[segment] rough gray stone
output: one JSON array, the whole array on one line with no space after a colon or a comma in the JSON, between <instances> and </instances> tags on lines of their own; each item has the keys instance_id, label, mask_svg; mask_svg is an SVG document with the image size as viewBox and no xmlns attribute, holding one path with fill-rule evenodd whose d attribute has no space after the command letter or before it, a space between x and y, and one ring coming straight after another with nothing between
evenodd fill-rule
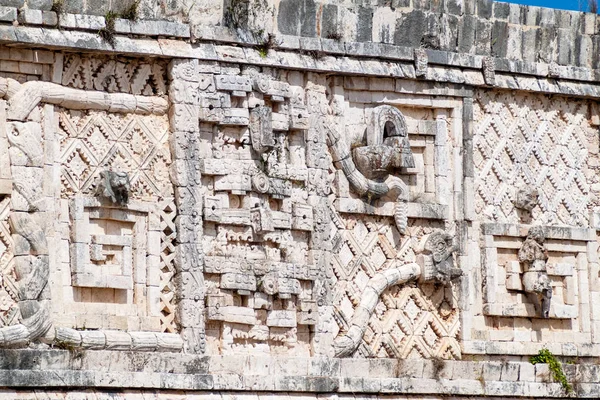
<instances>
[{"instance_id":1,"label":"rough gray stone","mask_svg":"<svg viewBox=\"0 0 600 400\"><path fill-rule=\"evenodd\" d=\"M25 0L0 0L0 6L20 8L24 6Z\"/></svg>"},{"instance_id":2,"label":"rough gray stone","mask_svg":"<svg viewBox=\"0 0 600 400\"><path fill-rule=\"evenodd\" d=\"M17 9L13 7L8 7L0 6L0 21L12 22L13 21L17 19Z\"/></svg>"},{"instance_id":3,"label":"rough gray stone","mask_svg":"<svg viewBox=\"0 0 600 400\"><path fill-rule=\"evenodd\" d=\"M53 4L53 0L27 0L27 5L29 9L37 9L46 11L50 11L52 8Z\"/></svg>"},{"instance_id":4,"label":"rough gray stone","mask_svg":"<svg viewBox=\"0 0 600 400\"><path fill-rule=\"evenodd\" d=\"M394 44L404 46L419 47L425 31L425 12L418 10L414 10L404 15L396 21L396 28L394 36Z\"/></svg>"},{"instance_id":5,"label":"rough gray stone","mask_svg":"<svg viewBox=\"0 0 600 400\"><path fill-rule=\"evenodd\" d=\"M463 1L457 0L448 0L447 3L447 7L448 13L455 15L462 15L464 12L464 5Z\"/></svg>"},{"instance_id":6,"label":"rough gray stone","mask_svg":"<svg viewBox=\"0 0 600 400\"><path fill-rule=\"evenodd\" d=\"M507 47L508 27L508 23L500 21L495 21L492 30L492 44L491 42L492 49L492 55L499 57L506 57L507 53Z\"/></svg>"},{"instance_id":7,"label":"rough gray stone","mask_svg":"<svg viewBox=\"0 0 600 400\"><path fill-rule=\"evenodd\" d=\"M492 12L494 3L493 0L477 0L477 15L482 18L486 19L490 19L492 16Z\"/></svg>"},{"instance_id":8,"label":"rough gray stone","mask_svg":"<svg viewBox=\"0 0 600 400\"><path fill-rule=\"evenodd\" d=\"M372 36L373 10L367 7L359 7L358 12L358 19L357 36L356 40L359 42L369 42L372 40Z\"/></svg>"},{"instance_id":9,"label":"rough gray stone","mask_svg":"<svg viewBox=\"0 0 600 400\"><path fill-rule=\"evenodd\" d=\"M327 4L323 6L323 10L321 18L321 36L325 38L332 39L337 38L337 35L341 35L341 27L339 26L338 15L338 6L331 4Z\"/></svg>"},{"instance_id":10,"label":"rough gray stone","mask_svg":"<svg viewBox=\"0 0 600 400\"><path fill-rule=\"evenodd\" d=\"M510 12L510 5L509 3L499 2L494 2L493 5L493 16L495 19L506 20L508 19Z\"/></svg>"},{"instance_id":11,"label":"rough gray stone","mask_svg":"<svg viewBox=\"0 0 600 400\"><path fill-rule=\"evenodd\" d=\"M310 37L316 35L316 3L312 0L303 0L299 1L293 0L282 0L279 6L278 15L278 27L280 32L287 35L290 35Z\"/></svg>"}]
</instances>

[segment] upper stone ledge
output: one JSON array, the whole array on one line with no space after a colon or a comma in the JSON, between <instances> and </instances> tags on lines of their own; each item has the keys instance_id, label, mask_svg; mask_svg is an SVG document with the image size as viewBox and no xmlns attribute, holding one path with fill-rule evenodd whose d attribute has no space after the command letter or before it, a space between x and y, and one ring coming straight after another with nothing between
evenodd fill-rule
<instances>
[{"instance_id":1,"label":"upper stone ledge","mask_svg":"<svg viewBox=\"0 0 600 400\"><path fill-rule=\"evenodd\" d=\"M139 0L137 10L138 22L115 19L115 33L211 40L231 40L251 43L265 39L269 33L289 38L294 37L309 50L338 51L349 52L349 43L390 45L480 56L489 56L504 60L595 69L600 68L600 36L596 34L600 26L600 17L594 14L482 0L393 0L372 5L357 1L341 3L335 0L295 0L235 1L225 0L192 2L188 0L175 0L161 3L150 0ZM102 29L104 16L126 15L134 0L114 2L91 0L0 0L0 21L12 22L17 18L21 24L53 26L58 18L59 26L69 29ZM312 48L314 43L308 39L321 39L321 49Z\"/></svg>"}]
</instances>

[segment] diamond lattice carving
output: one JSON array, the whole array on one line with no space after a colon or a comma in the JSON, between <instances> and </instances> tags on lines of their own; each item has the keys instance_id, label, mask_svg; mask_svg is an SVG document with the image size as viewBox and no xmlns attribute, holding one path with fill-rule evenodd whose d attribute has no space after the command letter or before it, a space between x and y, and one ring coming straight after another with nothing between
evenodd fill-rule
<instances>
[{"instance_id":1,"label":"diamond lattice carving","mask_svg":"<svg viewBox=\"0 0 600 400\"><path fill-rule=\"evenodd\" d=\"M586 163L588 156L586 135L594 134L587 119L588 104L584 102L538 96L486 91L478 93L474 107L475 131L474 142L474 161L476 169L476 211L488 221L519 223L519 217L513 203L516 193L515 188L527 186L539 189L539 206L532 211L532 217L539 224L563 224L583 226L588 225L587 208L590 197L590 187L586 177Z\"/></svg>"},{"instance_id":2,"label":"diamond lattice carving","mask_svg":"<svg viewBox=\"0 0 600 400\"><path fill-rule=\"evenodd\" d=\"M384 291L371 317L362 342L355 356L359 357L430 358L434 357L449 358L460 358L460 348L457 340L460 328L458 308L449 304L458 304L454 293L447 300L448 291L442 285L430 284L419 286L413 283L400 286L392 287ZM369 279L379 272L415 260L414 248L422 236L431 232L434 227L431 223L413 221L404 237L399 234L392 219L383 217L334 215L334 220L338 221L337 228L342 240L332 261L334 276L333 292L335 308L335 316L340 330L346 330L355 308L360 302L362 292Z\"/></svg>"},{"instance_id":3,"label":"diamond lattice carving","mask_svg":"<svg viewBox=\"0 0 600 400\"><path fill-rule=\"evenodd\" d=\"M61 175L63 196L69 197L77 193L90 194L94 192L100 172L109 168L129 173L133 198L148 200L173 196L173 189L168 176L168 169L171 159L168 143L168 122L166 117L133 115L119 115L102 112L91 112L61 111L60 116L60 127L59 134L61 146L61 155L62 171Z\"/></svg>"},{"instance_id":4,"label":"diamond lattice carving","mask_svg":"<svg viewBox=\"0 0 600 400\"><path fill-rule=\"evenodd\" d=\"M174 264L176 240L176 230L175 219L177 214L175 204L173 200L169 200L161 202L160 213L161 235L160 274L160 287L161 327L161 331L166 332L177 332L178 330L175 320L175 314L176 306L174 302L175 291L173 277L175 274L175 266Z\"/></svg>"},{"instance_id":5,"label":"diamond lattice carving","mask_svg":"<svg viewBox=\"0 0 600 400\"><path fill-rule=\"evenodd\" d=\"M20 315L17 303L17 296L14 273L14 256L11 249L13 244L8 221L10 210L10 198L6 197L0 201L0 327L12 325L19 321Z\"/></svg>"}]
</instances>

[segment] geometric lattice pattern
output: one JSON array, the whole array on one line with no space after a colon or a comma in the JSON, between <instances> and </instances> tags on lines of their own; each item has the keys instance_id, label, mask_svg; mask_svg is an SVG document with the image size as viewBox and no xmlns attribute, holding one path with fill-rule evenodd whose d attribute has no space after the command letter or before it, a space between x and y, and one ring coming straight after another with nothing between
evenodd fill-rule
<instances>
[{"instance_id":1,"label":"geometric lattice pattern","mask_svg":"<svg viewBox=\"0 0 600 400\"><path fill-rule=\"evenodd\" d=\"M131 197L144 200L153 200L157 198L173 197L173 188L168 174L171 157L168 145L168 119L164 116L125 115L91 111L85 112L63 110L60 114L60 128L58 132L60 139L60 160L62 164L61 180L63 196L70 197L75 193L93 194L98 183L100 174L103 170L110 169L128 173L131 184Z\"/></svg>"},{"instance_id":2,"label":"geometric lattice pattern","mask_svg":"<svg viewBox=\"0 0 600 400\"><path fill-rule=\"evenodd\" d=\"M396 358L460 358L458 339L460 325L456 294L447 287L437 284L418 285L414 282L391 287L382 293L355 356L359 357ZM333 287L334 315L340 330L346 330L356 307L369 280L379 272L415 261L414 247L422 236L433 231L433 227L424 221L411 221L407 236L400 236L392 218L350 215L334 218L338 229L335 254L331 262L335 279Z\"/></svg>"},{"instance_id":3,"label":"geometric lattice pattern","mask_svg":"<svg viewBox=\"0 0 600 400\"><path fill-rule=\"evenodd\" d=\"M65 54L63 66L62 85L79 89L90 90L96 90L106 92L116 92L129 93L137 95L166 95L166 80L167 62L159 59L149 60L143 60L95 56L91 57L78 54Z\"/></svg>"},{"instance_id":4,"label":"geometric lattice pattern","mask_svg":"<svg viewBox=\"0 0 600 400\"><path fill-rule=\"evenodd\" d=\"M528 95L520 95L510 92L478 91L474 103L474 125L476 129L474 140L474 163L476 170L476 212L487 221L519 223L519 219L513 203L517 187L525 186L537 189L539 194L539 204L532 212L533 220L539 224L564 224L582 226L588 226L588 207L590 188L586 176L587 149L588 137L595 134L588 121L588 103L565 98Z\"/></svg>"},{"instance_id":5,"label":"geometric lattice pattern","mask_svg":"<svg viewBox=\"0 0 600 400\"><path fill-rule=\"evenodd\" d=\"M160 305L161 313L160 320L162 332L174 333L178 332L177 325L175 321L175 314L176 306L174 302L175 289L173 279L175 272L175 267L174 262L176 246L176 229L175 220L177 215L175 203L172 199L161 202L160 210L161 238L160 271Z\"/></svg>"},{"instance_id":6,"label":"geometric lattice pattern","mask_svg":"<svg viewBox=\"0 0 600 400\"><path fill-rule=\"evenodd\" d=\"M15 283L14 268L14 256L12 251L13 245L8 219L10 211L10 198L6 197L0 201L0 327L12 325L18 322L20 315L17 303L17 291Z\"/></svg>"}]
</instances>

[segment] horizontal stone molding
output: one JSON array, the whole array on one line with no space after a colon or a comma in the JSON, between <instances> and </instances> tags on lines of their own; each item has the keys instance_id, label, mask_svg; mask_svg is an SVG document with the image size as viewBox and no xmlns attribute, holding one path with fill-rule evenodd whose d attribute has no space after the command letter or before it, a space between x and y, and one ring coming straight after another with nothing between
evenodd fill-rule
<instances>
[{"instance_id":1,"label":"horizontal stone molding","mask_svg":"<svg viewBox=\"0 0 600 400\"><path fill-rule=\"evenodd\" d=\"M589 229L565 226L544 226L543 228L547 239L552 239L578 241L596 241L596 229ZM528 230L532 227L529 225L506 224L500 223L482 223L481 227L483 235L485 235L519 237L526 237Z\"/></svg>"},{"instance_id":2,"label":"horizontal stone molding","mask_svg":"<svg viewBox=\"0 0 600 400\"><path fill-rule=\"evenodd\" d=\"M198 356L185 354L94 351L83 351L74 359L73 350L0 350L0 387L47 387L192 390L197 391L212 391L265 392L292 393L340 393L427 395L450 394L464 396L538 397L563 398L565 394L560 384L550 381L548 364L533 365L528 362L363 359L294 358L254 356ZM598 381L600 366L592 364L562 364L567 380L579 379L574 386L576 398L596 398L600 385Z\"/></svg>"},{"instance_id":3,"label":"horizontal stone molding","mask_svg":"<svg viewBox=\"0 0 600 400\"><path fill-rule=\"evenodd\" d=\"M152 332L135 332L113 331L91 330L77 330L69 328L56 327L55 333L54 343L59 347L70 349L111 350L132 351L180 352L183 347L183 341L180 335L176 334Z\"/></svg>"},{"instance_id":4,"label":"horizontal stone molding","mask_svg":"<svg viewBox=\"0 0 600 400\"><path fill-rule=\"evenodd\" d=\"M47 103L78 110L104 110L109 112L122 113L147 114L164 115L168 109L168 102L164 98L115 93L110 93L82 90L64 87L55 83L34 81L20 84L14 80L0 77L0 97L6 96L8 100L7 119L11 120L24 121L35 107L41 103Z\"/></svg>"},{"instance_id":5,"label":"horizontal stone molding","mask_svg":"<svg viewBox=\"0 0 600 400\"><path fill-rule=\"evenodd\" d=\"M85 43L85 50L119 54L186 58L265 66L346 75L356 75L399 78L417 80L414 64L414 52L412 48L379 43L343 43L328 39L284 37L281 46L269 51L266 57L248 43L236 42L229 44L200 43L192 44L182 40L162 39L139 39L116 35L114 48L95 33L79 31L65 31L34 27L0 25L0 42L82 51L81 43ZM595 84L598 71L587 68L493 58L495 78L492 86L496 88L593 98L600 98L600 85ZM483 56L426 49L428 64L427 71L419 80L463 85L467 87L490 87L484 78L483 67ZM308 40L316 41L309 45Z\"/></svg>"}]
</instances>

